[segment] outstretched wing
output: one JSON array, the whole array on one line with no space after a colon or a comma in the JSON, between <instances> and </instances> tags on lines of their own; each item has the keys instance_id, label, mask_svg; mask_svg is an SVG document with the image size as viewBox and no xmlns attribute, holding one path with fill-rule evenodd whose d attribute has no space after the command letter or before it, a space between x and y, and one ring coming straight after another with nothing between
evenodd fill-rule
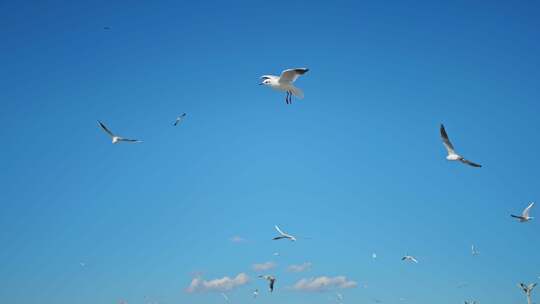
<instances>
[{"instance_id":1,"label":"outstretched wing","mask_svg":"<svg viewBox=\"0 0 540 304\"><path fill-rule=\"evenodd\" d=\"M282 231L276 224L275 227L275 228L278 232L280 234L283 236L287 236L287 234Z\"/></svg>"},{"instance_id":2,"label":"outstretched wing","mask_svg":"<svg viewBox=\"0 0 540 304\"><path fill-rule=\"evenodd\" d=\"M523 217L529 217L530 210L534 205L534 201L533 203L529 203L531 204L526 208L524 209L523 213Z\"/></svg>"},{"instance_id":3,"label":"outstretched wing","mask_svg":"<svg viewBox=\"0 0 540 304\"><path fill-rule=\"evenodd\" d=\"M124 138L120 138L119 141L131 143L140 143L144 142L142 140L132 139Z\"/></svg>"},{"instance_id":4,"label":"outstretched wing","mask_svg":"<svg viewBox=\"0 0 540 304\"><path fill-rule=\"evenodd\" d=\"M115 135L100 121L98 121L99 126L108 134L110 134L108 135L112 137Z\"/></svg>"},{"instance_id":5,"label":"outstretched wing","mask_svg":"<svg viewBox=\"0 0 540 304\"><path fill-rule=\"evenodd\" d=\"M269 278L270 283L269 288L270 288L270 292L272 292L274 288L275 278L271 278L270 280Z\"/></svg>"},{"instance_id":6,"label":"outstretched wing","mask_svg":"<svg viewBox=\"0 0 540 304\"><path fill-rule=\"evenodd\" d=\"M450 141L448 136L445 130L445 128L443 124L441 124L440 127L440 131L441 137L443 141L443 144L447 150L448 154L456 154L454 148L454 147Z\"/></svg>"},{"instance_id":7,"label":"outstretched wing","mask_svg":"<svg viewBox=\"0 0 540 304\"><path fill-rule=\"evenodd\" d=\"M291 83L295 81L299 76L304 74L310 70L306 68L296 68L294 69L288 69L283 71L280 76L279 81L279 82L284 83Z\"/></svg>"},{"instance_id":8,"label":"outstretched wing","mask_svg":"<svg viewBox=\"0 0 540 304\"><path fill-rule=\"evenodd\" d=\"M481 165L465 159L461 159L461 162L465 164L470 165L470 166L479 168L482 167Z\"/></svg>"}]
</instances>

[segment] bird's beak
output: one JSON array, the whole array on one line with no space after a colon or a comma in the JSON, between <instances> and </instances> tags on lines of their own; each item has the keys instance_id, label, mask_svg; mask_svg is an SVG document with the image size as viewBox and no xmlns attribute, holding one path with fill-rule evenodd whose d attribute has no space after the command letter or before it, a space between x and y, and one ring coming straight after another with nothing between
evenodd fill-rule
<instances>
[{"instance_id":1,"label":"bird's beak","mask_svg":"<svg viewBox=\"0 0 540 304\"><path fill-rule=\"evenodd\" d=\"M265 83L260 82L262 83L257 84L259 85L263 85Z\"/></svg>"}]
</instances>

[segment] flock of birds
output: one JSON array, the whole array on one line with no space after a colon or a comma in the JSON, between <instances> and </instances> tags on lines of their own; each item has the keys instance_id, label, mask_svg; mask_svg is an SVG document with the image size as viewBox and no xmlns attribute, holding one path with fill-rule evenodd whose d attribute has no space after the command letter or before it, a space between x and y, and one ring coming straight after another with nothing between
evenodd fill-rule
<instances>
[{"instance_id":1,"label":"flock of birds","mask_svg":"<svg viewBox=\"0 0 540 304\"><path fill-rule=\"evenodd\" d=\"M273 75L264 75L260 77L262 81L258 84L270 87L272 89L286 93L285 100L285 104L292 104L292 97L294 96L303 100L304 92L293 84L301 76L310 70L306 68L285 69L279 76ZM450 140L443 123L440 126L440 134L443 144L446 149L447 153L446 159L450 161L457 161L472 167L479 168L483 166L471 161L458 154ZM142 140L127 138L118 135L114 133L102 122L98 120L98 125L103 131L109 135L113 144L122 143L142 143ZM531 203L522 211L521 215L517 215L511 214L511 217L515 218L522 223L528 222L534 218L530 216L531 209L535 203ZM275 240L280 240L284 239L292 241L298 241L297 237L285 232L275 225L275 230L280 234L272 239ZM531 299L531 294L537 283L527 285L521 282L518 286L523 290L527 297L528 304L532 304ZM269 292L273 292L276 280L275 276L269 275L260 275L259 278L267 280ZM406 262L418 263L418 259L411 255L407 254L400 259ZM184 121L187 115L183 113L174 120L173 126L178 126ZM479 255L479 251L472 244L471 251L473 256ZM256 289L253 292L253 297L257 298L260 290ZM224 293L222 293L223 298L228 302L230 298ZM464 301L464 304L476 304L476 301ZM341 303L343 299L342 294L337 294L337 297ZM372 258L377 258L376 253L372 253ZM274 253L274 255L279 255L279 253Z\"/></svg>"}]
</instances>

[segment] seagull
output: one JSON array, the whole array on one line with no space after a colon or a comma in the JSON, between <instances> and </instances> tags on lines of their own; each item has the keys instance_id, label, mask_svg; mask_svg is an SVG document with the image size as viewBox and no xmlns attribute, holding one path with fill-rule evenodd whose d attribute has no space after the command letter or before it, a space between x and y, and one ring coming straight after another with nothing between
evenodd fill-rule
<instances>
[{"instance_id":1,"label":"seagull","mask_svg":"<svg viewBox=\"0 0 540 304\"><path fill-rule=\"evenodd\" d=\"M257 297L259 294L258 288L257 290L256 288L253 292L253 297L256 298L257 298Z\"/></svg>"},{"instance_id":2,"label":"seagull","mask_svg":"<svg viewBox=\"0 0 540 304\"><path fill-rule=\"evenodd\" d=\"M471 252L473 256L476 256L480 254L480 252L476 249L474 245L471 245Z\"/></svg>"},{"instance_id":3,"label":"seagull","mask_svg":"<svg viewBox=\"0 0 540 304\"><path fill-rule=\"evenodd\" d=\"M337 301L339 303L343 303L344 298L342 294L340 293L336 293Z\"/></svg>"},{"instance_id":4,"label":"seagull","mask_svg":"<svg viewBox=\"0 0 540 304\"><path fill-rule=\"evenodd\" d=\"M535 218L530 216L529 217L530 209L534 206L534 202L531 202L528 207L523 210L522 215L519 216L511 214L511 217L519 219L519 222L527 222Z\"/></svg>"},{"instance_id":5,"label":"seagull","mask_svg":"<svg viewBox=\"0 0 540 304\"><path fill-rule=\"evenodd\" d=\"M459 161L465 164L475 167L480 167L482 166L478 164L465 159L465 158L455 152L453 145L452 145L446 132L443 124L441 124L440 127L441 139L442 137L443 142L448 154L446 158L447 160L452 161Z\"/></svg>"},{"instance_id":6,"label":"seagull","mask_svg":"<svg viewBox=\"0 0 540 304\"><path fill-rule=\"evenodd\" d=\"M276 278L270 275L260 275L257 277L267 280L269 283L269 291L272 292L273 292L274 286L274 284L276 280Z\"/></svg>"},{"instance_id":7,"label":"seagull","mask_svg":"<svg viewBox=\"0 0 540 304\"><path fill-rule=\"evenodd\" d=\"M525 283L521 283L517 285L523 290L527 297L528 304L531 304L531 293L534 288L537 284L538 283L534 283L527 285L523 284Z\"/></svg>"},{"instance_id":8,"label":"seagull","mask_svg":"<svg viewBox=\"0 0 540 304\"><path fill-rule=\"evenodd\" d=\"M275 229L277 230L280 235L280 236L272 238L274 239L272 240L287 239L288 239L292 241L296 241L297 239L293 236L285 233L276 225L275 224Z\"/></svg>"},{"instance_id":9,"label":"seagull","mask_svg":"<svg viewBox=\"0 0 540 304\"><path fill-rule=\"evenodd\" d=\"M376 253L372 253L372 258L375 259L377 258L377 254Z\"/></svg>"},{"instance_id":10,"label":"seagull","mask_svg":"<svg viewBox=\"0 0 540 304\"><path fill-rule=\"evenodd\" d=\"M464 301L464 304L477 304L477 302L475 301Z\"/></svg>"},{"instance_id":11,"label":"seagull","mask_svg":"<svg viewBox=\"0 0 540 304\"><path fill-rule=\"evenodd\" d=\"M296 68L294 69L288 69L283 71L280 76L270 75L264 75L260 77L263 81L258 85L265 85L279 91L286 91L286 104L292 104L292 95L293 95L301 99L305 96L302 90L294 86L293 84L299 76L304 74L310 70L306 68Z\"/></svg>"},{"instance_id":12,"label":"seagull","mask_svg":"<svg viewBox=\"0 0 540 304\"><path fill-rule=\"evenodd\" d=\"M418 262L415 257L414 257L410 255L406 255L402 257L401 260L404 261L410 261L415 263L419 263Z\"/></svg>"},{"instance_id":13,"label":"seagull","mask_svg":"<svg viewBox=\"0 0 540 304\"><path fill-rule=\"evenodd\" d=\"M112 28L108 26L104 26L103 29L105 30L109 30Z\"/></svg>"},{"instance_id":14,"label":"seagull","mask_svg":"<svg viewBox=\"0 0 540 304\"><path fill-rule=\"evenodd\" d=\"M181 123L182 123L187 114L185 113L182 114L176 118L176 119L173 125L176 126Z\"/></svg>"},{"instance_id":15,"label":"seagull","mask_svg":"<svg viewBox=\"0 0 540 304\"><path fill-rule=\"evenodd\" d=\"M139 140L131 139L121 137L114 134L100 121L98 121L99 126L111 137L113 145L114 144L121 142L136 143L140 143L143 141Z\"/></svg>"}]
</instances>

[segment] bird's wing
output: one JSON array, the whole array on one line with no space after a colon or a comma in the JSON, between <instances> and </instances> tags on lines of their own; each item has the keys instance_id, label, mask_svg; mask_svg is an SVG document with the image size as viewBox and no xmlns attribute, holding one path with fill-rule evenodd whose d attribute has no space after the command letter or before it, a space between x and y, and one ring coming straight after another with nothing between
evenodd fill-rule
<instances>
[{"instance_id":1,"label":"bird's wing","mask_svg":"<svg viewBox=\"0 0 540 304\"><path fill-rule=\"evenodd\" d=\"M275 227L275 228L278 232L280 234L283 236L289 236L281 230L276 224Z\"/></svg>"},{"instance_id":2,"label":"bird's wing","mask_svg":"<svg viewBox=\"0 0 540 304\"><path fill-rule=\"evenodd\" d=\"M295 81L299 76L304 74L310 69L304 68L297 68L293 69L288 69L283 71L280 76L279 81L283 83L291 83Z\"/></svg>"},{"instance_id":3,"label":"bird's wing","mask_svg":"<svg viewBox=\"0 0 540 304\"><path fill-rule=\"evenodd\" d=\"M531 204L526 208L524 209L523 213L523 217L529 217L530 210L534 205L534 201L533 203L529 203Z\"/></svg>"},{"instance_id":4,"label":"bird's wing","mask_svg":"<svg viewBox=\"0 0 540 304\"><path fill-rule=\"evenodd\" d=\"M482 167L481 165L473 162L466 159L461 159L461 162L465 164L469 165L473 167L479 168Z\"/></svg>"},{"instance_id":5,"label":"bird's wing","mask_svg":"<svg viewBox=\"0 0 540 304\"><path fill-rule=\"evenodd\" d=\"M112 137L115 135L100 121L98 121L99 126L107 133L110 134L108 135Z\"/></svg>"},{"instance_id":6,"label":"bird's wing","mask_svg":"<svg viewBox=\"0 0 540 304\"><path fill-rule=\"evenodd\" d=\"M119 138L119 142L120 141L131 143L141 143L144 141L140 140L134 139L123 138Z\"/></svg>"},{"instance_id":7,"label":"bird's wing","mask_svg":"<svg viewBox=\"0 0 540 304\"><path fill-rule=\"evenodd\" d=\"M413 257L411 257L411 260L416 263L418 263L418 261Z\"/></svg>"},{"instance_id":8,"label":"bird's wing","mask_svg":"<svg viewBox=\"0 0 540 304\"><path fill-rule=\"evenodd\" d=\"M444 145L447 150L448 154L456 154L454 148L454 147L450 141L448 136L445 130L445 128L443 124L441 124L440 127L441 139L442 137L443 143Z\"/></svg>"},{"instance_id":9,"label":"bird's wing","mask_svg":"<svg viewBox=\"0 0 540 304\"><path fill-rule=\"evenodd\" d=\"M519 216L511 214L511 217L521 219L524 217L520 216Z\"/></svg>"},{"instance_id":10,"label":"bird's wing","mask_svg":"<svg viewBox=\"0 0 540 304\"><path fill-rule=\"evenodd\" d=\"M538 284L536 283L531 283L533 284L529 284L528 289L531 290Z\"/></svg>"},{"instance_id":11,"label":"bird's wing","mask_svg":"<svg viewBox=\"0 0 540 304\"><path fill-rule=\"evenodd\" d=\"M270 281L270 289L272 292L274 288L275 278L272 278L268 281Z\"/></svg>"},{"instance_id":12,"label":"bird's wing","mask_svg":"<svg viewBox=\"0 0 540 304\"><path fill-rule=\"evenodd\" d=\"M263 75L259 78L263 80L270 79L276 79L280 77L273 75Z\"/></svg>"},{"instance_id":13,"label":"bird's wing","mask_svg":"<svg viewBox=\"0 0 540 304\"><path fill-rule=\"evenodd\" d=\"M400 259L402 260L406 260L408 258L405 256Z\"/></svg>"}]
</instances>

